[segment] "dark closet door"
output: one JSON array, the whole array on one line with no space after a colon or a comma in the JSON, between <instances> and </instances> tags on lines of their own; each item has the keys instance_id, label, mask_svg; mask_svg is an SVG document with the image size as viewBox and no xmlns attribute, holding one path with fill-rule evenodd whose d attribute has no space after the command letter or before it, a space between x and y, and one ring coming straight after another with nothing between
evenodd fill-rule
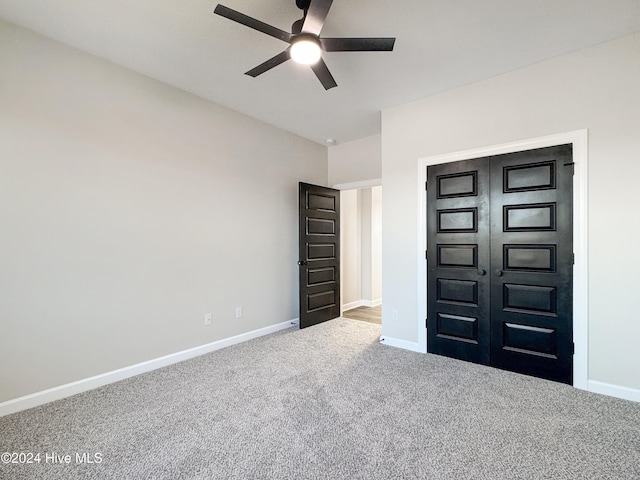
<instances>
[{"instance_id":1,"label":"dark closet door","mask_svg":"<svg viewBox=\"0 0 640 480\"><path fill-rule=\"evenodd\" d=\"M490 266L489 181L490 175L488 159L476 159L429 167L427 180L428 222L427 258L428 272L428 324L427 347L429 352L478 363L490 364L490 278L488 270Z\"/></svg>"},{"instance_id":2,"label":"dark closet door","mask_svg":"<svg viewBox=\"0 0 640 480\"><path fill-rule=\"evenodd\" d=\"M572 324L572 184L573 170L571 145L564 145L427 167L427 199L428 321L427 344L429 352L572 384L573 335Z\"/></svg>"},{"instance_id":3,"label":"dark closet door","mask_svg":"<svg viewBox=\"0 0 640 480\"><path fill-rule=\"evenodd\" d=\"M300 328L311 326L340 316L340 191L333 189L299 182L299 290L300 312Z\"/></svg>"},{"instance_id":4,"label":"dark closet door","mask_svg":"<svg viewBox=\"0 0 640 480\"><path fill-rule=\"evenodd\" d=\"M572 193L573 171L571 144L493 157L490 161L492 166L491 181L491 361L493 366L570 384L572 383L573 337L572 320L572 272L573 268L572 229Z\"/></svg>"}]
</instances>

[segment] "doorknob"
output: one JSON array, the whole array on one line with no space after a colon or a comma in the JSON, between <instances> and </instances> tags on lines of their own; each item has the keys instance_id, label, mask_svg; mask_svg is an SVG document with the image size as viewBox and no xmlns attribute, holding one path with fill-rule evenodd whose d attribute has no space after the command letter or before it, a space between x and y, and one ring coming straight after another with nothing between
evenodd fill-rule
<instances>
[{"instance_id":1,"label":"doorknob","mask_svg":"<svg viewBox=\"0 0 640 480\"><path fill-rule=\"evenodd\" d=\"M477 275L484 276L486 274L486 270L482 268L479 268L477 272L479 274Z\"/></svg>"},{"instance_id":2,"label":"doorknob","mask_svg":"<svg viewBox=\"0 0 640 480\"><path fill-rule=\"evenodd\" d=\"M301 260L303 261L298 261L298 265L301 266L307 265L308 263L307 261Z\"/></svg>"},{"instance_id":3,"label":"doorknob","mask_svg":"<svg viewBox=\"0 0 640 480\"><path fill-rule=\"evenodd\" d=\"M503 271L500 269L496 269L495 271L495 275L499 277L503 275Z\"/></svg>"}]
</instances>

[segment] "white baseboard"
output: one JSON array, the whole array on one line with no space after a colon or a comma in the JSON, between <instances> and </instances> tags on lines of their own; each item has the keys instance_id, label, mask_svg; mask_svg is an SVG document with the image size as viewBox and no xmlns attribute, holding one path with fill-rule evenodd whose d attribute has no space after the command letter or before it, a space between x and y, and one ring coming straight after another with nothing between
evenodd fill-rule
<instances>
[{"instance_id":1,"label":"white baseboard","mask_svg":"<svg viewBox=\"0 0 640 480\"><path fill-rule=\"evenodd\" d=\"M299 319L297 318L289 321L266 327L172 354L81 380L38 392L0 403L0 417L38 406L125 379L183 361L275 332L299 325Z\"/></svg>"},{"instance_id":2,"label":"white baseboard","mask_svg":"<svg viewBox=\"0 0 640 480\"><path fill-rule=\"evenodd\" d=\"M598 393L631 401L640 402L640 390L614 385L592 380L588 380L588 391Z\"/></svg>"},{"instance_id":3,"label":"white baseboard","mask_svg":"<svg viewBox=\"0 0 640 480\"><path fill-rule=\"evenodd\" d=\"M344 303L341 307L343 313L344 312L362 306L361 301L359 300L357 301L352 302L345 304Z\"/></svg>"},{"instance_id":4,"label":"white baseboard","mask_svg":"<svg viewBox=\"0 0 640 480\"><path fill-rule=\"evenodd\" d=\"M348 303L341 306L343 312L356 308L361 307L374 307L378 306L382 304L382 297L374 300L360 300Z\"/></svg>"},{"instance_id":5,"label":"white baseboard","mask_svg":"<svg viewBox=\"0 0 640 480\"><path fill-rule=\"evenodd\" d=\"M609 384L592 380L588 380L587 392L588 391L631 401L640 402L640 390L636 389ZM408 350L420 353L427 353L422 349L421 349L418 343L394 338L382 335L380 338L380 343L385 345Z\"/></svg>"},{"instance_id":6,"label":"white baseboard","mask_svg":"<svg viewBox=\"0 0 640 480\"><path fill-rule=\"evenodd\" d=\"M74 395L160 368L183 361L230 346L298 325L300 320L296 318L286 322L266 327L190 349L179 352L141 363L35 393L0 403L0 417L21 411ZM588 385L588 391L602 394L631 401L640 402L640 390L589 380ZM382 335L379 340L381 344L425 354L416 342L411 342Z\"/></svg>"},{"instance_id":7,"label":"white baseboard","mask_svg":"<svg viewBox=\"0 0 640 480\"><path fill-rule=\"evenodd\" d=\"M411 342L382 335L380 338L380 342L381 344L403 349L413 351L419 353L427 353L422 350L417 342Z\"/></svg>"},{"instance_id":8,"label":"white baseboard","mask_svg":"<svg viewBox=\"0 0 640 480\"><path fill-rule=\"evenodd\" d=\"M374 307L378 306L382 304L382 298L378 298L380 299L370 300L362 300L362 306L370 307Z\"/></svg>"}]
</instances>

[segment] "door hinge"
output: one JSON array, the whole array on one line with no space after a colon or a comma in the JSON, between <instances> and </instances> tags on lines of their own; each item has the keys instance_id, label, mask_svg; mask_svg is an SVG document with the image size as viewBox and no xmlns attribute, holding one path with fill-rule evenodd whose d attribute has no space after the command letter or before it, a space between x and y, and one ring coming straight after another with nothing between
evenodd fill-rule
<instances>
[{"instance_id":1,"label":"door hinge","mask_svg":"<svg viewBox=\"0 0 640 480\"><path fill-rule=\"evenodd\" d=\"M425 250L425 259L428 260L428 252L429 251Z\"/></svg>"},{"instance_id":2,"label":"door hinge","mask_svg":"<svg viewBox=\"0 0 640 480\"><path fill-rule=\"evenodd\" d=\"M428 190L428 183L429 182L425 181L425 190Z\"/></svg>"},{"instance_id":3,"label":"door hinge","mask_svg":"<svg viewBox=\"0 0 640 480\"><path fill-rule=\"evenodd\" d=\"M576 343L572 342L572 355L576 354L575 353L575 344Z\"/></svg>"},{"instance_id":4,"label":"door hinge","mask_svg":"<svg viewBox=\"0 0 640 480\"><path fill-rule=\"evenodd\" d=\"M571 162L569 163L565 163L564 166L571 166L572 174L572 175L575 174L575 162Z\"/></svg>"},{"instance_id":5,"label":"door hinge","mask_svg":"<svg viewBox=\"0 0 640 480\"><path fill-rule=\"evenodd\" d=\"M572 265L575 265L575 253L572 253Z\"/></svg>"},{"instance_id":6,"label":"door hinge","mask_svg":"<svg viewBox=\"0 0 640 480\"><path fill-rule=\"evenodd\" d=\"M428 328L428 318L429 317L425 318L425 328Z\"/></svg>"}]
</instances>

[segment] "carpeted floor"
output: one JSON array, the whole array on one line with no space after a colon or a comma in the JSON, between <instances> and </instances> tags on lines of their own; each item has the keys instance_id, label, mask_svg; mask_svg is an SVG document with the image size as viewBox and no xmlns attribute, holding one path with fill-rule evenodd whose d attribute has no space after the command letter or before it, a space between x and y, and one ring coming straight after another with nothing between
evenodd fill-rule
<instances>
[{"instance_id":1,"label":"carpeted floor","mask_svg":"<svg viewBox=\"0 0 640 480\"><path fill-rule=\"evenodd\" d=\"M0 418L0 452L40 453L40 463L22 465L0 464L0 479L412 479L640 479L640 404L576 390L568 386L432 355L424 355L379 345L380 325L345 319L338 319L306 329L280 332L24 412ZM56 463L65 455L70 455L70 464ZM78 462L84 457L101 463Z\"/></svg>"}]
</instances>

